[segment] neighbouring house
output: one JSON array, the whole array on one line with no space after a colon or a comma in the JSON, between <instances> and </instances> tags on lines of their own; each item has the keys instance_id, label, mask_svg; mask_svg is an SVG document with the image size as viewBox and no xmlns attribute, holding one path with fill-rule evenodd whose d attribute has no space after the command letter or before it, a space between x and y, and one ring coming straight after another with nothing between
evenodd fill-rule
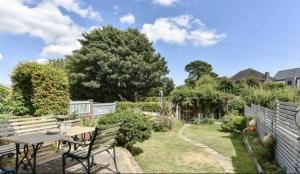
<instances>
[{"instance_id":1,"label":"neighbouring house","mask_svg":"<svg viewBox=\"0 0 300 174\"><path fill-rule=\"evenodd\" d=\"M288 85L294 87L298 87L296 88L300 89L300 68L293 68L295 69L290 69L278 71L274 77L275 81L284 83Z\"/></svg>"},{"instance_id":2,"label":"neighbouring house","mask_svg":"<svg viewBox=\"0 0 300 174\"><path fill-rule=\"evenodd\" d=\"M273 80L272 76L271 78L269 72L263 73L260 72L251 68L250 68L243 70L239 72L233 76L232 75L231 80L235 81L236 82L241 82L243 80L248 78L249 77L254 77L258 79L261 83L264 83L273 81Z\"/></svg>"}]
</instances>

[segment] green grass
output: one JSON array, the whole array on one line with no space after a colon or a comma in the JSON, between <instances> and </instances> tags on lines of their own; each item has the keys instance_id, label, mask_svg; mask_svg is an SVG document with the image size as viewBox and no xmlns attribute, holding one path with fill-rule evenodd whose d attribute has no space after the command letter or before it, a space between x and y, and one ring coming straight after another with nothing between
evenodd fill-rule
<instances>
[{"instance_id":1,"label":"green grass","mask_svg":"<svg viewBox=\"0 0 300 174\"><path fill-rule=\"evenodd\" d=\"M258 161L259 163L262 167L265 173L287 173L283 170L285 169L280 168L279 166L274 159L274 151L272 148L270 149L265 148L260 142L258 137L257 133L248 133L248 141L253 151L253 154Z\"/></svg>"},{"instance_id":2,"label":"green grass","mask_svg":"<svg viewBox=\"0 0 300 174\"><path fill-rule=\"evenodd\" d=\"M237 135L232 135L232 134L219 131L221 125L192 125L186 129L183 133L185 136L201 143L207 145L212 148L219 152L219 153L231 158L233 163L234 168L237 173L257 173L255 166L250 157L250 156L246 150L246 148L243 143L241 137Z\"/></svg>"},{"instance_id":3,"label":"green grass","mask_svg":"<svg viewBox=\"0 0 300 174\"><path fill-rule=\"evenodd\" d=\"M138 163L145 173L224 173L224 169L217 162L212 159L208 153L204 151L200 148L189 143L181 139L177 135L179 129L183 126L182 123L177 122L172 130L168 132L154 133L150 139L142 143L138 144L134 147L142 149L143 152L139 154L134 156Z\"/></svg>"}]
</instances>

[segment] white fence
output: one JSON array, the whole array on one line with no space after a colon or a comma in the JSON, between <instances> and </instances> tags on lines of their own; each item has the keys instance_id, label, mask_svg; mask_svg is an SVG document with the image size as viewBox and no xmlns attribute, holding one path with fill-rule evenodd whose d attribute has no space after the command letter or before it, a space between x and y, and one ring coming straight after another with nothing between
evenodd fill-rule
<instances>
[{"instance_id":1,"label":"white fence","mask_svg":"<svg viewBox=\"0 0 300 174\"><path fill-rule=\"evenodd\" d=\"M299 109L299 105L293 103L281 102L277 102L276 110L272 110L259 106L251 104L251 107L245 106L245 117L253 117L256 119L257 127L257 131L261 140L267 133L272 133L272 134L276 141L275 150L275 157L278 163L281 167L285 168L287 173L300 173L300 130L296 123L296 114Z\"/></svg>"},{"instance_id":2,"label":"white fence","mask_svg":"<svg viewBox=\"0 0 300 174\"><path fill-rule=\"evenodd\" d=\"M92 101L92 100L89 100L85 101L71 101L70 104L69 114L75 113L81 116L87 115L96 116L102 116L109 113L114 113L116 109L116 103L98 103Z\"/></svg>"}]
</instances>

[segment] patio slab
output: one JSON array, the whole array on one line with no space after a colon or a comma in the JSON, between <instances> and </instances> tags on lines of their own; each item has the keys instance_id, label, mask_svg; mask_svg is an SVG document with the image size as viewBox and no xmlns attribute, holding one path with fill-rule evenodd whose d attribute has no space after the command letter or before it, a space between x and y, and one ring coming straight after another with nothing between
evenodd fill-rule
<instances>
[{"instance_id":1,"label":"patio slab","mask_svg":"<svg viewBox=\"0 0 300 174\"><path fill-rule=\"evenodd\" d=\"M143 173L143 172L138 164L133 157L129 151L121 147L117 147L116 150L117 162L119 170L122 173ZM47 157L46 160L40 161L38 161L37 169L37 173L49 174L52 173L62 173L62 162L61 155L56 155L52 157ZM107 152L103 152L103 153L98 154L95 156L95 160L96 166L92 166L91 173L116 173L116 170L112 159ZM66 173L86 173L84 169L79 163L74 160L73 161L69 160L67 160ZM19 173L30 173L30 171L26 171L20 170Z\"/></svg>"}]
</instances>

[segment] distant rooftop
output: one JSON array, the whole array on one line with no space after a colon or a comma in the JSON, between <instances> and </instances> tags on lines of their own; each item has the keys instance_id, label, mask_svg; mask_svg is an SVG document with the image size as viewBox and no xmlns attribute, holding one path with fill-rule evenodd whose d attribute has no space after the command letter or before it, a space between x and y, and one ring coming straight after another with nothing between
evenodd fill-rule
<instances>
[{"instance_id":1,"label":"distant rooftop","mask_svg":"<svg viewBox=\"0 0 300 174\"><path fill-rule=\"evenodd\" d=\"M293 77L300 77L300 68L293 68L295 69L290 69L278 71L276 75L273 77L277 80L282 80Z\"/></svg>"},{"instance_id":2,"label":"distant rooftop","mask_svg":"<svg viewBox=\"0 0 300 174\"><path fill-rule=\"evenodd\" d=\"M266 74L260 72L251 68L250 68L243 70L239 72L232 77L230 78L235 81L240 81L244 79L252 76L257 78L259 81L263 81L266 80Z\"/></svg>"}]
</instances>

